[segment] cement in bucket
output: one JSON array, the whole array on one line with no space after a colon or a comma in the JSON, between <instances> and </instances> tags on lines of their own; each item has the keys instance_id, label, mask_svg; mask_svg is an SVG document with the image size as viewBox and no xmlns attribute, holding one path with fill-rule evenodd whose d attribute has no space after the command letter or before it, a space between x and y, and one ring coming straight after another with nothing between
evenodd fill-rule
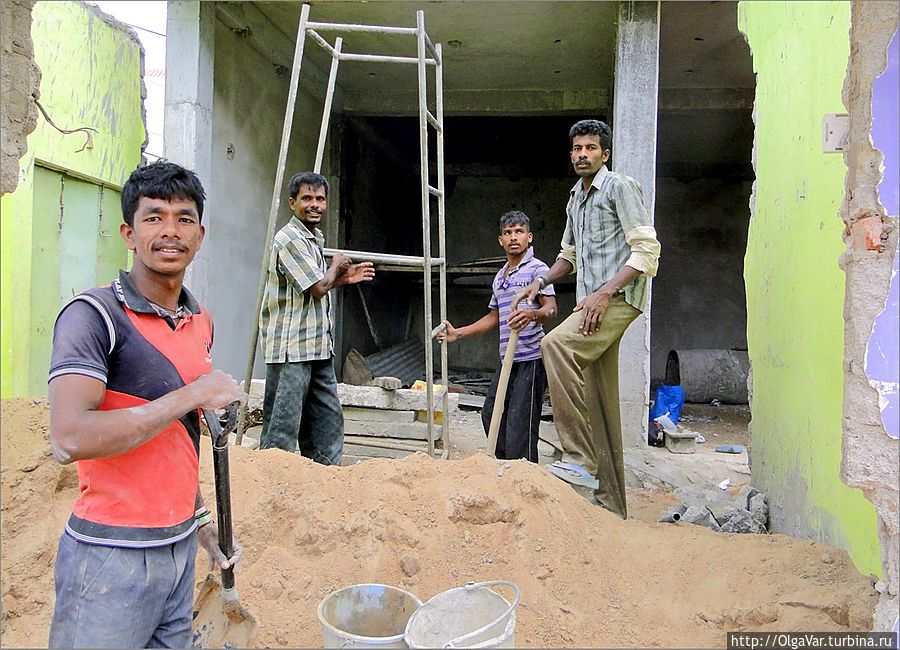
<instances>
[{"instance_id":1,"label":"cement in bucket","mask_svg":"<svg viewBox=\"0 0 900 650\"><path fill-rule=\"evenodd\" d=\"M378 584L359 584L337 590L321 601L318 610L318 617L321 624L324 648L405 648L404 631L410 616L422 605L422 601L411 593L393 586Z\"/></svg>"},{"instance_id":2,"label":"cement in bucket","mask_svg":"<svg viewBox=\"0 0 900 650\"><path fill-rule=\"evenodd\" d=\"M406 626L405 639L410 648L515 648L515 610L520 598L520 590L515 583L508 581L488 581L480 583L472 583L437 594L413 613ZM507 586L516 591L512 604L490 587Z\"/></svg>"}]
</instances>

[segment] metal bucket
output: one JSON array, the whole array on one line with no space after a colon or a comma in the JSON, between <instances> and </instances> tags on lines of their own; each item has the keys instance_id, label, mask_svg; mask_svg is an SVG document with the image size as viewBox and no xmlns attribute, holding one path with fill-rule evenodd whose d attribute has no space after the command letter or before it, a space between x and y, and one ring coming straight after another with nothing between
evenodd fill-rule
<instances>
[{"instance_id":1,"label":"metal bucket","mask_svg":"<svg viewBox=\"0 0 900 650\"><path fill-rule=\"evenodd\" d=\"M520 599L520 589L514 582L497 580L478 583L472 583L437 594L418 609L409 619L404 636L409 648L515 648L515 609ZM512 604L490 587L498 585L507 586L516 591Z\"/></svg>"},{"instance_id":2,"label":"metal bucket","mask_svg":"<svg viewBox=\"0 0 900 650\"><path fill-rule=\"evenodd\" d=\"M380 648L406 648L404 633L409 617L422 605L422 601L414 595L397 587L379 584L358 584L335 591L322 600L318 608L318 617L322 628L323 648L334 648L373 647Z\"/></svg>"}]
</instances>

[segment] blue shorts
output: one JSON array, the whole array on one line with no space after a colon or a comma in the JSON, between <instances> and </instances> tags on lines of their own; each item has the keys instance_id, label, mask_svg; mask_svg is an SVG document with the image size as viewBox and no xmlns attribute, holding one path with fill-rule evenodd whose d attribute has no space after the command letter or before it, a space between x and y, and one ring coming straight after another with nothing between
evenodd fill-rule
<instances>
[{"instance_id":1,"label":"blue shorts","mask_svg":"<svg viewBox=\"0 0 900 650\"><path fill-rule=\"evenodd\" d=\"M49 640L49 648L188 648L191 644L192 607L197 539L195 533L174 544L152 548L140 549L93 545L79 542L64 532L60 539L55 568L56 600Z\"/></svg>"}]
</instances>

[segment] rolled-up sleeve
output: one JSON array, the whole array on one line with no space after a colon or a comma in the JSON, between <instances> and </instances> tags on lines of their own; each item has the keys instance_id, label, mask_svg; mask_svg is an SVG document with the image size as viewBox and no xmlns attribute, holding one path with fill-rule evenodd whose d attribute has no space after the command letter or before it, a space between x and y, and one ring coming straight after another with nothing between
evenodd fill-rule
<instances>
[{"instance_id":1,"label":"rolled-up sleeve","mask_svg":"<svg viewBox=\"0 0 900 650\"><path fill-rule=\"evenodd\" d=\"M652 277L656 275L661 247L657 238L650 214L643 202L642 191L638 182L629 177L621 176L613 189L613 198L617 214L625 234L626 243L631 247L631 254L626 263L629 266L638 270L644 275Z\"/></svg>"},{"instance_id":2,"label":"rolled-up sleeve","mask_svg":"<svg viewBox=\"0 0 900 650\"><path fill-rule=\"evenodd\" d=\"M632 267L648 277L654 277L657 272L661 247L656 235L654 226L637 226L625 233L626 243L631 247L631 253L625 265Z\"/></svg>"}]
</instances>

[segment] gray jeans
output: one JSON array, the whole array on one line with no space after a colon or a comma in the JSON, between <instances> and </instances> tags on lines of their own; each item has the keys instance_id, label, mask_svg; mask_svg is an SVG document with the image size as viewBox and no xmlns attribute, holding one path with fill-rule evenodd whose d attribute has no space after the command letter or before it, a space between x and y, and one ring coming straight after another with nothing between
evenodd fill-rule
<instances>
[{"instance_id":1,"label":"gray jeans","mask_svg":"<svg viewBox=\"0 0 900 650\"><path fill-rule=\"evenodd\" d=\"M93 545L79 542L64 532L60 539L55 568L56 600L48 643L49 648L188 648L191 644L192 605L194 582L194 567L197 545L195 533L174 544L153 548L139 549Z\"/></svg>"},{"instance_id":2,"label":"gray jeans","mask_svg":"<svg viewBox=\"0 0 900 650\"><path fill-rule=\"evenodd\" d=\"M343 411L337 396L336 379L331 358L306 362L267 364L267 369L260 448L279 448L293 453L297 445L302 455L324 465L340 465L343 448L344 426Z\"/></svg>"}]
</instances>

